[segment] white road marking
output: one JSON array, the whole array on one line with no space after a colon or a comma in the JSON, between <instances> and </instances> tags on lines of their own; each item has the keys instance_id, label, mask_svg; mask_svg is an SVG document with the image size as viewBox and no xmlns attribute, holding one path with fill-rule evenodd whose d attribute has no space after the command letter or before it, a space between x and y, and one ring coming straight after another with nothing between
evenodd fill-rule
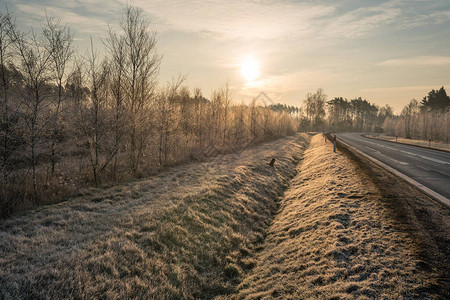
<instances>
[{"instance_id":1,"label":"white road marking","mask_svg":"<svg viewBox=\"0 0 450 300\"><path fill-rule=\"evenodd\" d=\"M366 146L365 147L377 153L381 153L379 151L373 148Z\"/></svg>"},{"instance_id":2,"label":"white road marking","mask_svg":"<svg viewBox=\"0 0 450 300\"><path fill-rule=\"evenodd\" d=\"M379 155L391 160L394 161L399 164L404 165L408 165L409 163L397 160L390 157L384 154L380 153L378 153Z\"/></svg>"},{"instance_id":3,"label":"white road marking","mask_svg":"<svg viewBox=\"0 0 450 300\"><path fill-rule=\"evenodd\" d=\"M370 141L365 141L366 143L374 145L380 147L388 149L395 151L399 151L405 154L412 156L416 156L426 160L432 161L441 164L449 164L450 166L450 162L448 162L437 159L427 156L410 152L408 151L401 150L388 146L380 144ZM403 165L408 165L409 163L404 162L393 159L390 157L381 153L380 151L370 147L366 146L365 147L373 151L378 154L383 156L396 162Z\"/></svg>"},{"instance_id":4,"label":"white road marking","mask_svg":"<svg viewBox=\"0 0 450 300\"><path fill-rule=\"evenodd\" d=\"M450 177L450 175L444 172L442 172L438 170L433 170L436 172L448 177Z\"/></svg>"},{"instance_id":5,"label":"white road marking","mask_svg":"<svg viewBox=\"0 0 450 300\"><path fill-rule=\"evenodd\" d=\"M438 163L443 164L450 164L449 162L448 162L433 158L427 156L414 153L407 151L400 150L400 152L413 156L417 156L422 158L428 160Z\"/></svg>"},{"instance_id":6,"label":"white road marking","mask_svg":"<svg viewBox=\"0 0 450 300\"><path fill-rule=\"evenodd\" d=\"M416 165L417 167L426 171L429 171L429 169L418 165Z\"/></svg>"},{"instance_id":7,"label":"white road marking","mask_svg":"<svg viewBox=\"0 0 450 300\"><path fill-rule=\"evenodd\" d=\"M390 157L373 148L366 146L365 147L373 151L377 154L393 161L394 161L399 164L404 165L409 165L409 163L397 160ZM375 143L370 143L373 144ZM377 145L376 143L375 145Z\"/></svg>"}]
</instances>

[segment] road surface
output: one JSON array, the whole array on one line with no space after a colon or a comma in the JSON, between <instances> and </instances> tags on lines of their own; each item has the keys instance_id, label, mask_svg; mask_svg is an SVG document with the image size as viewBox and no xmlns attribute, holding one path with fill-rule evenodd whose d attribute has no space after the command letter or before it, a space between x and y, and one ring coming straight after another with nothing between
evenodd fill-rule
<instances>
[{"instance_id":1,"label":"road surface","mask_svg":"<svg viewBox=\"0 0 450 300\"><path fill-rule=\"evenodd\" d=\"M338 133L337 138L352 147L378 160L405 175L443 196L450 200L450 153L407 145L362 137L362 133Z\"/></svg>"}]
</instances>

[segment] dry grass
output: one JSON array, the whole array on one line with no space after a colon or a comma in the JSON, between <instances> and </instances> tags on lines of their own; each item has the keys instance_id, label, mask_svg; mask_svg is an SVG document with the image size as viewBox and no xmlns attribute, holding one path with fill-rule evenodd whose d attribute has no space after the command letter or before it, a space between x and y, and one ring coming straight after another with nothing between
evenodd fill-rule
<instances>
[{"instance_id":1,"label":"dry grass","mask_svg":"<svg viewBox=\"0 0 450 300\"><path fill-rule=\"evenodd\" d=\"M379 134L370 134L369 137L371 138L375 138L387 141L396 142L411 145L419 146L427 148L431 145L431 148L441 150L450 151L450 144L448 143L443 142L439 141L431 141L431 144L426 140L409 139L400 137L396 138L395 136L391 136L383 134L377 135Z\"/></svg>"},{"instance_id":2,"label":"dry grass","mask_svg":"<svg viewBox=\"0 0 450 300\"><path fill-rule=\"evenodd\" d=\"M241 152L214 158L209 161L178 166L148 179L110 188L94 189L64 203L45 207L0 221L0 299L40 298L208 298L233 293L238 283L255 264L253 259L278 208L277 200L295 174L295 168L309 139L309 135L303 134L264 144ZM270 168L267 163L276 156L275 168Z\"/></svg>"},{"instance_id":3,"label":"dry grass","mask_svg":"<svg viewBox=\"0 0 450 300\"><path fill-rule=\"evenodd\" d=\"M390 212L380 200L382 196L371 180L357 169L346 156L340 153L332 153L331 144L325 144L320 136L314 136L298 170L298 174L293 180L281 203L281 210L270 227L262 250L256 258L255 267L240 285L237 298L272 298L293 299L316 298L325 299L367 298L422 298L432 297L425 291L430 284L420 269L414 242L395 221Z\"/></svg>"},{"instance_id":4,"label":"dry grass","mask_svg":"<svg viewBox=\"0 0 450 300\"><path fill-rule=\"evenodd\" d=\"M67 202L45 207L0 221L0 298L10 299L31 298L163 298L167 299L196 298L341 298L435 298L428 286L433 283L420 267L420 247L403 226L403 219L395 218L380 190L342 153L333 154L331 144L325 144L319 135L312 138L309 150L304 151L310 139L309 135L303 134L268 143L237 153L216 157L208 161L177 166L148 179L114 187L90 190ZM272 156L277 158L274 169L267 165Z\"/></svg>"}]
</instances>

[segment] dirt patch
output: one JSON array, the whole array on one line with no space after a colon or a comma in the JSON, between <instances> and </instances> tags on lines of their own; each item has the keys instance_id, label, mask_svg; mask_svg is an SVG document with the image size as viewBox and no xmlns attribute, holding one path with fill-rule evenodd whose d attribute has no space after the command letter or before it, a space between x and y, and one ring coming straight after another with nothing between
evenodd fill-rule
<instances>
[{"instance_id":1,"label":"dirt patch","mask_svg":"<svg viewBox=\"0 0 450 300\"><path fill-rule=\"evenodd\" d=\"M410 235L400 220L393 218L393 210L387 203L387 198L364 172L342 153L333 153L331 145L324 142L320 135L313 138L295 177L281 202L281 209L270 228L262 250L257 256L254 269L240 284L237 298L271 298L296 299L313 298L342 299L359 297L364 298L423 298L436 297L436 280L435 273L424 271L415 238Z\"/></svg>"}]
</instances>

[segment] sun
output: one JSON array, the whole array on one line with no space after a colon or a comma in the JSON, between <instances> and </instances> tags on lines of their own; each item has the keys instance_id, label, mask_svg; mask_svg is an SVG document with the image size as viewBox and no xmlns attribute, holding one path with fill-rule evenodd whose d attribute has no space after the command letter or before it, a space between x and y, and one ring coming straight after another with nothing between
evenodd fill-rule
<instances>
[{"instance_id":1,"label":"sun","mask_svg":"<svg viewBox=\"0 0 450 300\"><path fill-rule=\"evenodd\" d=\"M241 67L241 72L246 81L253 81L257 79L259 75L259 62L252 57L249 57L242 62Z\"/></svg>"}]
</instances>

